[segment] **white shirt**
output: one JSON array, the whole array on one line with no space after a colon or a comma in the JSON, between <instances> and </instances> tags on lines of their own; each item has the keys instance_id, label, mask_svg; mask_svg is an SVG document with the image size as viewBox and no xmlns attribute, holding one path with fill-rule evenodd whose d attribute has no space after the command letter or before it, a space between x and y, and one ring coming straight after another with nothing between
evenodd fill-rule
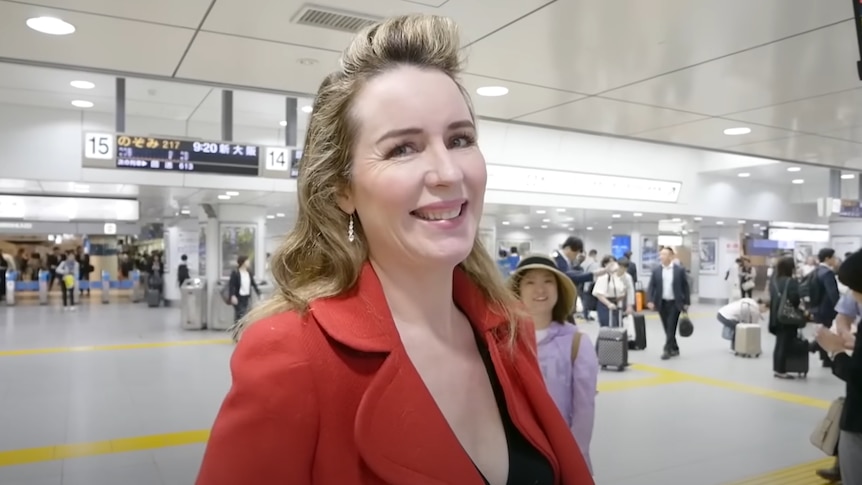
<instances>
[{"instance_id":1,"label":"white shirt","mask_svg":"<svg viewBox=\"0 0 862 485\"><path fill-rule=\"evenodd\" d=\"M250 275L247 271L241 270L239 271L240 277L240 281L239 296L246 296L250 295L251 286L251 282Z\"/></svg>"},{"instance_id":2,"label":"white shirt","mask_svg":"<svg viewBox=\"0 0 862 485\"><path fill-rule=\"evenodd\" d=\"M663 286L662 293L662 300L675 300L673 289L674 277L674 272L675 266L672 264L668 266L662 266L662 282Z\"/></svg>"},{"instance_id":3,"label":"white shirt","mask_svg":"<svg viewBox=\"0 0 862 485\"><path fill-rule=\"evenodd\" d=\"M759 305L756 300L749 298L745 298L732 302L720 308L718 313L729 320L745 323L758 323L761 319Z\"/></svg>"},{"instance_id":4,"label":"white shirt","mask_svg":"<svg viewBox=\"0 0 862 485\"><path fill-rule=\"evenodd\" d=\"M547 335L549 332L549 328L545 328L541 329L537 329L535 330L536 334L536 342L538 343L542 341Z\"/></svg>"},{"instance_id":5,"label":"white shirt","mask_svg":"<svg viewBox=\"0 0 862 485\"><path fill-rule=\"evenodd\" d=\"M592 294L595 296L603 295L608 299L613 301L626 296L626 285L623 279L615 273L610 275L603 275L598 277L593 285Z\"/></svg>"}]
</instances>

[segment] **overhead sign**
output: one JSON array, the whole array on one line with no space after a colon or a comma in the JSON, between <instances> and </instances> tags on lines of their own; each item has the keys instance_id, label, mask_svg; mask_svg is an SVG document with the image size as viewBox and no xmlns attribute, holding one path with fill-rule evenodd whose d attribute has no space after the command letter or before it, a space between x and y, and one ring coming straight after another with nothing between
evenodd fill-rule
<instances>
[{"instance_id":1,"label":"overhead sign","mask_svg":"<svg viewBox=\"0 0 862 485\"><path fill-rule=\"evenodd\" d=\"M487 165L487 190L511 191L556 194L587 197L666 202L677 202L682 186L681 182L563 171L498 165Z\"/></svg>"},{"instance_id":2,"label":"overhead sign","mask_svg":"<svg viewBox=\"0 0 862 485\"><path fill-rule=\"evenodd\" d=\"M858 200L845 199L841 199L839 208L838 215L842 217L857 218L862 218L862 201Z\"/></svg>"}]
</instances>

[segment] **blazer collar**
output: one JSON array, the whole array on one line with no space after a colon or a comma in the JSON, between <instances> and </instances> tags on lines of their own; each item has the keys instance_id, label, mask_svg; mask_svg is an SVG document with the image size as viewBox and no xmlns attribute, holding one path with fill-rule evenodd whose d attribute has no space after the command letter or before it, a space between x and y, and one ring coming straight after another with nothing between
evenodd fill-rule
<instances>
[{"instance_id":1,"label":"blazer collar","mask_svg":"<svg viewBox=\"0 0 862 485\"><path fill-rule=\"evenodd\" d=\"M357 283L350 290L340 295L311 302L310 310L316 321L330 337L347 346L357 350L368 352L390 352L400 345L400 340L380 282L370 262L364 262ZM453 273L453 297L456 304L467 317L479 335L495 329L505 329L507 324L505 316L489 307L487 299L462 268L456 267Z\"/></svg>"}]
</instances>

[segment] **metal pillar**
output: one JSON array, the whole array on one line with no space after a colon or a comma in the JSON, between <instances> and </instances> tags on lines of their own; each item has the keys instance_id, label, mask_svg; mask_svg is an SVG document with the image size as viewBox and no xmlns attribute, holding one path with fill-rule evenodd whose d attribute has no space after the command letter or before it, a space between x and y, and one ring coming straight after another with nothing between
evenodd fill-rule
<instances>
[{"instance_id":1,"label":"metal pillar","mask_svg":"<svg viewBox=\"0 0 862 485\"><path fill-rule=\"evenodd\" d=\"M298 127L297 120L297 98L287 97L285 104L285 146L296 146L297 142Z\"/></svg>"},{"instance_id":2,"label":"metal pillar","mask_svg":"<svg viewBox=\"0 0 862 485\"><path fill-rule=\"evenodd\" d=\"M117 77L115 80L115 131L118 133L124 133L126 129L126 78Z\"/></svg>"},{"instance_id":3,"label":"metal pillar","mask_svg":"<svg viewBox=\"0 0 862 485\"><path fill-rule=\"evenodd\" d=\"M233 141L233 92L230 90L222 90L221 109L221 140L226 141Z\"/></svg>"}]
</instances>

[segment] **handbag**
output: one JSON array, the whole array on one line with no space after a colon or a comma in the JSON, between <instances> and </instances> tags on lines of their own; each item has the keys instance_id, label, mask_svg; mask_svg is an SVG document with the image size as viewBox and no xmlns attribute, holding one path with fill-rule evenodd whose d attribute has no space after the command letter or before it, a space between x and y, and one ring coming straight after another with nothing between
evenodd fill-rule
<instances>
[{"instance_id":1,"label":"handbag","mask_svg":"<svg viewBox=\"0 0 862 485\"><path fill-rule=\"evenodd\" d=\"M785 284L779 300L779 305L776 320L780 326L784 326L801 328L807 324L807 320L801 310L791 305L786 296L786 295L790 280L788 279Z\"/></svg>"},{"instance_id":2,"label":"handbag","mask_svg":"<svg viewBox=\"0 0 862 485\"><path fill-rule=\"evenodd\" d=\"M743 290L748 291L753 290L755 287L755 282L752 280L746 280L742 283L741 287Z\"/></svg>"},{"instance_id":3,"label":"handbag","mask_svg":"<svg viewBox=\"0 0 862 485\"><path fill-rule=\"evenodd\" d=\"M832 402L825 417L819 423L810 436L810 441L813 446L822 451L829 456L835 456L837 451L837 447L840 431L840 420L842 415L845 398L841 397Z\"/></svg>"},{"instance_id":4,"label":"handbag","mask_svg":"<svg viewBox=\"0 0 862 485\"><path fill-rule=\"evenodd\" d=\"M693 323L689 316L687 312L682 312L678 320L678 329L680 337L690 337L693 333L694 328Z\"/></svg>"}]
</instances>

